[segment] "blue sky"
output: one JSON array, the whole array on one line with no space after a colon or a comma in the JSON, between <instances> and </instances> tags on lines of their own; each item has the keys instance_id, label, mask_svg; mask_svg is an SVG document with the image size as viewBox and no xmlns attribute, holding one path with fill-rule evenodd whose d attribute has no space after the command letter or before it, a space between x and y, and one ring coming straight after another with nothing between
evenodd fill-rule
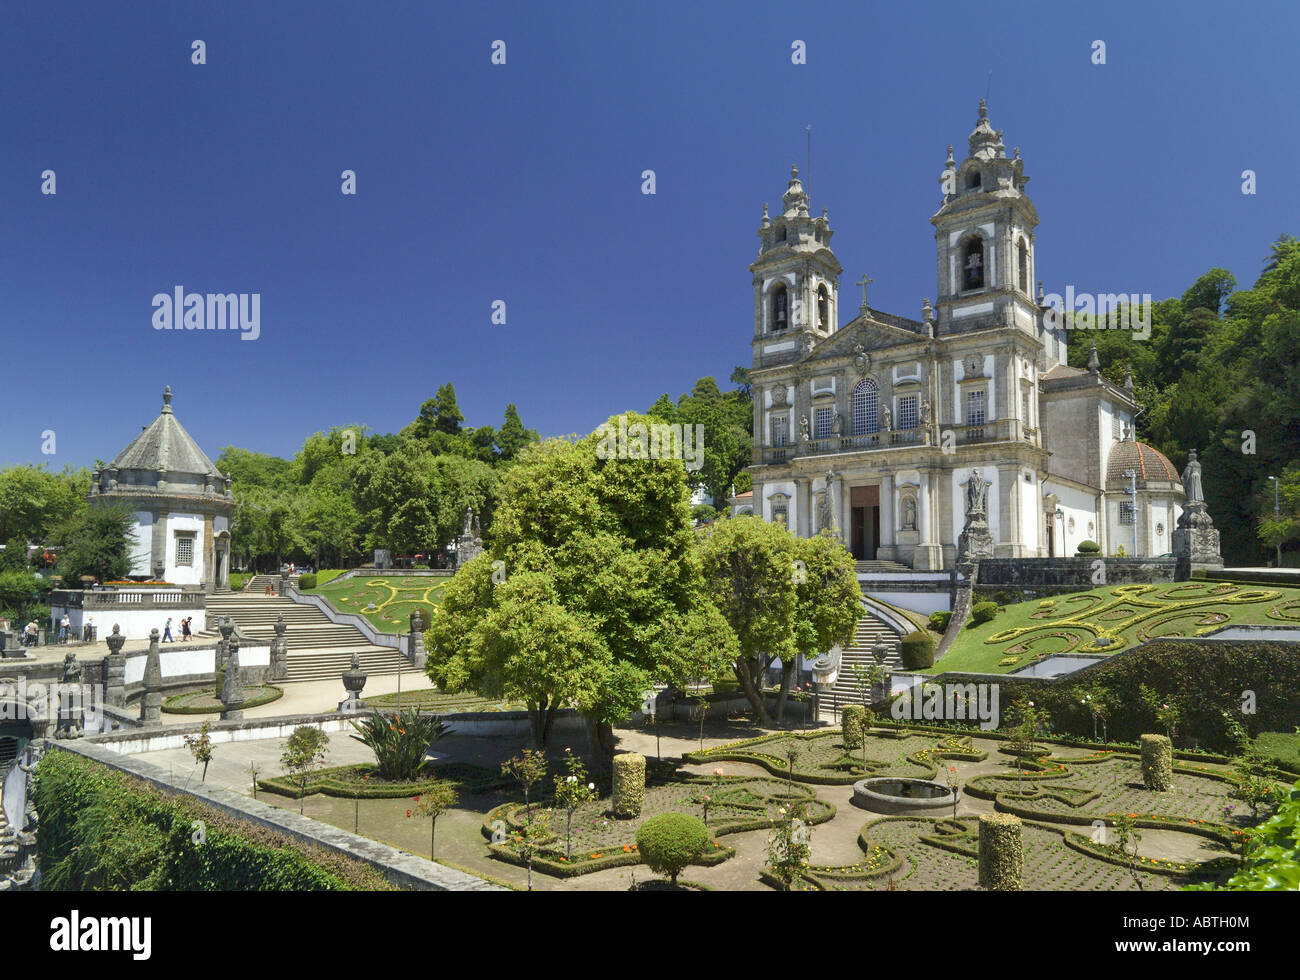
<instances>
[{"instance_id":1,"label":"blue sky","mask_svg":"<svg viewBox=\"0 0 1300 980\"><path fill-rule=\"evenodd\" d=\"M157 413L163 384L172 385L178 416L211 456L227 444L289 456L310 432L358 421L382 432L400 429L444 380L453 382L469 423L498 425L508 400L544 435L591 430L608 415L687 390L700 375L726 376L750 359L753 257L763 201L776 209L793 161L805 169L805 126L813 125L812 206L829 208L846 315L858 305L857 278L870 274L872 306L911 317L936 290L932 226L947 143L962 157L987 87L991 121L1022 154L1040 219L1036 263L1047 288L1176 295L1208 268L1224 265L1249 286L1279 233L1300 233L1294 62L1300 16L1297 4L791 3L211 3L173 1L129 4L39 2L6 5L0 40L0 335L6 368L0 461L82 465L115 454ZM262 336L152 329L152 297L180 285L188 291L260 293ZM357 171L358 195L340 194L342 170ZM1257 171L1258 194L1241 194L1242 170ZM207 42L207 65L191 65L192 40ZM44 169L56 171L57 195L39 193ZM656 170L657 194L642 195L640 173ZM807 65L791 64L792 41L807 42ZM492 301L506 301L507 324L490 323ZM1093 40L1107 42L1105 66L1090 63ZM489 63L495 39L506 41L506 65ZM56 432L57 454L41 455L43 431Z\"/></svg>"}]
</instances>

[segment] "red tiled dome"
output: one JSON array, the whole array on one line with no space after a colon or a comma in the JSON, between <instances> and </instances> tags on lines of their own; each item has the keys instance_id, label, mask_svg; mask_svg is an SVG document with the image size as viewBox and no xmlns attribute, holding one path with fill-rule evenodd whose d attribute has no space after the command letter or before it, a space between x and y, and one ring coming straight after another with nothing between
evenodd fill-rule
<instances>
[{"instance_id":1,"label":"red tiled dome","mask_svg":"<svg viewBox=\"0 0 1300 980\"><path fill-rule=\"evenodd\" d=\"M1124 471L1131 469L1137 473L1137 488L1173 484L1175 489L1181 490L1180 475L1171 462L1160 452L1145 444L1130 440L1118 443L1112 448L1107 462L1106 487L1107 491L1127 489L1129 481L1123 475Z\"/></svg>"}]
</instances>

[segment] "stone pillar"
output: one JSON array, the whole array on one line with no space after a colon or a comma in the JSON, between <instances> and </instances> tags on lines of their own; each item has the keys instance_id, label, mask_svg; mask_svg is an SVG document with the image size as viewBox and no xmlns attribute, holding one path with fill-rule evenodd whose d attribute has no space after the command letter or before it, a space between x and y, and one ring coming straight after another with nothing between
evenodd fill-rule
<instances>
[{"instance_id":1,"label":"stone pillar","mask_svg":"<svg viewBox=\"0 0 1300 980\"><path fill-rule=\"evenodd\" d=\"M159 630L155 627L150 632L150 644L144 674L144 691L141 698L141 709L140 720L146 724L159 724L162 698L161 691L161 675L159 645Z\"/></svg>"},{"instance_id":2,"label":"stone pillar","mask_svg":"<svg viewBox=\"0 0 1300 980\"><path fill-rule=\"evenodd\" d=\"M417 612L413 611L411 615L411 625L409 634L407 655L413 666L418 669L424 669L427 659L423 638L424 622Z\"/></svg>"},{"instance_id":3,"label":"stone pillar","mask_svg":"<svg viewBox=\"0 0 1300 980\"><path fill-rule=\"evenodd\" d=\"M274 625L275 635L271 642L270 661L271 680L283 680L287 675L287 642L285 635L287 628L281 612Z\"/></svg>"},{"instance_id":4,"label":"stone pillar","mask_svg":"<svg viewBox=\"0 0 1300 980\"><path fill-rule=\"evenodd\" d=\"M121 634L119 624L114 624L111 634L105 639L110 652L104 659L104 697L106 705L121 708L126 704L124 685L124 657L121 652L126 637Z\"/></svg>"},{"instance_id":5,"label":"stone pillar","mask_svg":"<svg viewBox=\"0 0 1300 980\"><path fill-rule=\"evenodd\" d=\"M242 706L245 701L242 676L238 655L239 645L237 636L232 636L228 646L229 655L225 665L224 678L220 694L222 705L221 720L239 720L243 718Z\"/></svg>"},{"instance_id":6,"label":"stone pillar","mask_svg":"<svg viewBox=\"0 0 1300 980\"><path fill-rule=\"evenodd\" d=\"M232 619L228 616L223 616L219 621L218 628L221 638L217 645L215 658L214 671L220 671L226 662L230 640L235 628Z\"/></svg>"}]
</instances>

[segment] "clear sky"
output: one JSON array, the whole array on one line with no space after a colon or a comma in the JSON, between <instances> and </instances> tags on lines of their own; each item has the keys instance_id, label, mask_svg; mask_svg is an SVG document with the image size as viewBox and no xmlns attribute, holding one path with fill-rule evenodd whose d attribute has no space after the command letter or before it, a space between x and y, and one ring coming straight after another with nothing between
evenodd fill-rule
<instances>
[{"instance_id":1,"label":"clear sky","mask_svg":"<svg viewBox=\"0 0 1300 980\"><path fill-rule=\"evenodd\" d=\"M226 444L290 456L310 432L352 422L395 432L448 380L469 423L499 425L507 401L544 435L590 430L609 415L653 401L750 361L753 262L763 202L776 211L792 162L806 169L806 126L812 125L812 213L829 208L846 318L858 307L857 278L872 276L871 306L914 318L936 288L932 225L947 143L961 160L986 90L991 122L1022 155L1039 215L1036 268L1048 291L1180 293L1206 269L1223 265L1249 286L1279 233L1300 234L1296 76L1300 4L1283 3L725 3L257 2L14 2L0 14L0 461L82 465L116 454L157 412L164 383L173 386L177 415L212 457ZM188 291L261 294L260 334L154 330L152 298L182 285ZM344 169L357 172L357 195L339 193ZM1244 169L1257 172L1257 195L1241 194ZM656 171L657 194L642 195L642 170ZM806 41L807 65L791 64L793 41ZM193 40L206 41L206 65L191 64ZM44 170L55 171L57 195L40 193ZM41 455L43 431L54 430L57 454ZM506 42L506 64L491 64L493 41ZM1106 42L1106 65L1092 64L1093 41ZM506 302L506 324L490 322L495 300Z\"/></svg>"}]
</instances>

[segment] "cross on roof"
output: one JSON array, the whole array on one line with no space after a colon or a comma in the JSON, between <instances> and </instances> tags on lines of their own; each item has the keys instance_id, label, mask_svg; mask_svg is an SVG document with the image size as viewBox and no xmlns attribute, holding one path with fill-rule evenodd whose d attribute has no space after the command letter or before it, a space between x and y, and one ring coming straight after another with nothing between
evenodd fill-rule
<instances>
[{"instance_id":1,"label":"cross on roof","mask_svg":"<svg viewBox=\"0 0 1300 980\"><path fill-rule=\"evenodd\" d=\"M862 287L862 292L863 296L862 301L862 309L866 311L867 307L866 293L868 285L874 282L874 279L867 278L864 272L863 278L857 281L856 284Z\"/></svg>"}]
</instances>

